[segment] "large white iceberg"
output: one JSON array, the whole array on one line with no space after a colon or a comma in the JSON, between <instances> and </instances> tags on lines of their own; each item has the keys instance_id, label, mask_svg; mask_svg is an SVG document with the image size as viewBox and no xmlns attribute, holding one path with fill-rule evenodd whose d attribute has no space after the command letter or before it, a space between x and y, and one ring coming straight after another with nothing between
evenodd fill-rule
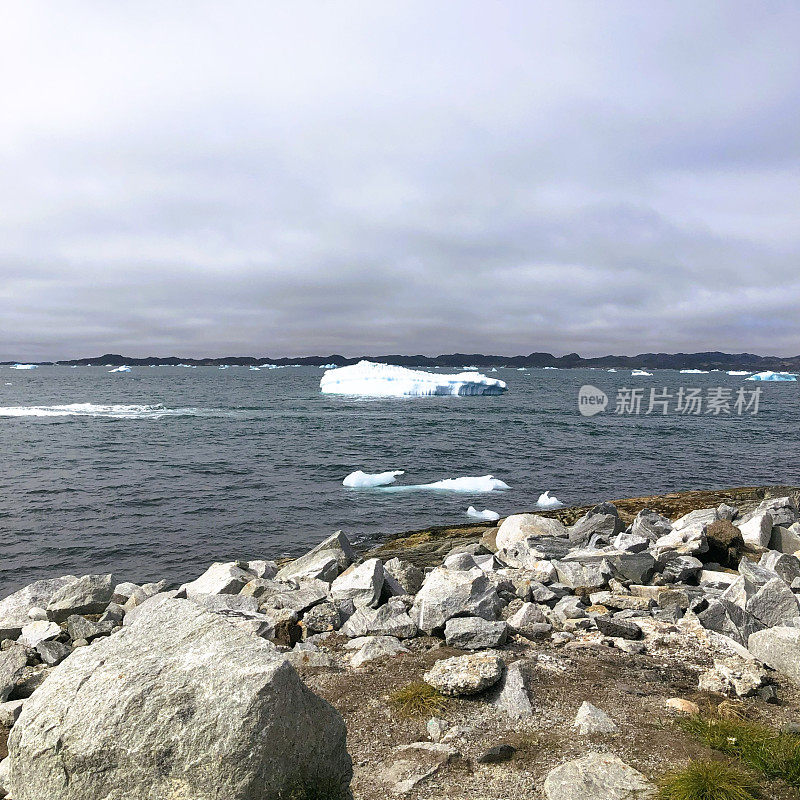
<instances>
[{"instance_id":1,"label":"large white iceberg","mask_svg":"<svg viewBox=\"0 0 800 800\"><path fill-rule=\"evenodd\" d=\"M751 376L746 380L753 381L796 381L798 377L794 374L786 372L780 372L764 371Z\"/></svg>"},{"instance_id":2,"label":"large white iceberg","mask_svg":"<svg viewBox=\"0 0 800 800\"><path fill-rule=\"evenodd\" d=\"M364 488L389 485L396 481L397 476L405 474L403 470L386 471L379 473L368 473L358 470L347 475L342 482L345 487L352 488Z\"/></svg>"},{"instance_id":3,"label":"large white iceberg","mask_svg":"<svg viewBox=\"0 0 800 800\"><path fill-rule=\"evenodd\" d=\"M323 375L320 384L321 392L329 394L382 397L452 395L497 395L507 391L507 384L503 381L491 378L477 372L464 372L457 374L434 374L419 370L414 370L398 366L375 363L364 360L354 365L330 369Z\"/></svg>"}]
</instances>

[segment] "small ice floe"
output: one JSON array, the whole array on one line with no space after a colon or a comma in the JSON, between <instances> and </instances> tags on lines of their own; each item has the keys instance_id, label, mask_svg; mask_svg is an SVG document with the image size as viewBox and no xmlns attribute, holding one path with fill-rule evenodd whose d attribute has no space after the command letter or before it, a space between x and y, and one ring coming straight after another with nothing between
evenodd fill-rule
<instances>
[{"instance_id":1,"label":"small ice floe","mask_svg":"<svg viewBox=\"0 0 800 800\"><path fill-rule=\"evenodd\" d=\"M229 365L225 364L219 366L219 370L225 370L229 369Z\"/></svg>"},{"instance_id":2,"label":"small ice floe","mask_svg":"<svg viewBox=\"0 0 800 800\"><path fill-rule=\"evenodd\" d=\"M498 371L496 367L492 367L490 371L491 372L496 372Z\"/></svg>"},{"instance_id":3,"label":"small ice floe","mask_svg":"<svg viewBox=\"0 0 800 800\"><path fill-rule=\"evenodd\" d=\"M250 371L260 371L260 367L251 365L249 368Z\"/></svg>"},{"instance_id":4,"label":"small ice floe","mask_svg":"<svg viewBox=\"0 0 800 800\"><path fill-rule=\"evenodd\" d=\"M123 365L116 368L109 370L109 373L119 373L130 372L131 370L130 366Z\"/></svg>"},{"instance_id":5,"label":"small ice floe","mask_svg":"<svg viewBox=\"0 0 800 800\"><path fill-rule=\"evenodd\" d=\"M682 369L678 371L681 374L708 374L709 370L695 369Z\"/></svg>"},{"instance_id":6,"label":"small ice floe","mask_svg":"<svg viewBox=\"0 0 800 800\"><path fill-rule=\"evenodd\" d=\"M546 370L558 370L559 368L551 366L546 366L542 368Z\"/></svg>"},{"instance_id":7,"label":"small ice floe","mask_svg":"<svg viewBox=\"0 0 800 800\"><path fill-rule=\"evenodd\" d=\"M797 377L796 374L785 372L780 372L764 371L752 375L746 380L753 381L796 381Z\"/></svg>"},{"instance_id":8,"label":"small ice floe","mask_svg":"<svg viewBox=\"0 0 800 800\"><path fill-rule=\"evenodd\" d=\"M653 373L647 371L643 369L634 369L631 373L632 376L652 376Z\"/></svg>"},{"instance_id":9,"label":"small ice floe","mask_svg":"<svg viewBox=\"0 0 800 800\"><path fill-rule=\"evenodd\" d=\"M479 511L473 506L469 506L466 513L470 517L481 520L490 521L497 521L501 516L496 512L489 509L484 509L483 511Z\"/></svg>"},{"instance_id":10,"label":"small ice floe","mask_svg":"<svg viewBox=\"0 0 800 800\"><path fill-rule=\"evenodd\" d=\"M449 491L467 493L487 493L498 490L506 490L511 489L506 483L489 475L484 476L466 476L442 480L426 484L389 487L389 491L430 490L437 491Z\"/></svg>"},{"instance_id":11,"label":"small ice floe","mask_svg":"<svg viewBox=\"0 0 800 800\"><path fill-rule=\"evenodd\" d=\"M333 363L329 363L331 364L320 365L319 369L323 369L327 370L332 369L337 369L338 367L339 366Z\"/></svg>"},{"instance_id":12,"label":"small ice floe","mask_svg":"<svg viewBox=\"0 0 800 800\"><path fill-rule=\"evenodd\" d=\"M618 371L614 368L609 368L607 371L607 372L612 373L614 373Z\"/></svg>"},{"instance_id":13,"label":"small ice floe","mask_svg":"<svg viewBox=\"0 0 800 800\"><path fill-rule=\"evenodd\" d=\"M752 374L752 372L750 371L739 371L733 370L735 371L729 371L726 373L730 376L747 376Z\"/></svg>"},{"instance_id":14,"label":"small ice floe","mask_svg":"<svg viewBox=\"0 0 800 800\"><path fill-rule=\"evenodd\" d=\"M10 369L21 370L32 370L38 368L38 365L33 364L29 364L15 363L17 364L10 365Z\"/></svg>"},{"instance_id":15,"label":"small ice floe","mask_svg":"<svg viewBox=\"0 0 800 800\"><path fill-rule=\"evenodd\" d=\"M395 482L397 477L404 474L403 470L386 471L379 473L366 473L363 471L359 470L349 474L343 479L342 483L345 487L352 488L364 488L389 485Z\"/></svg>"},{"instance_id":16,"label":"small ice floe","mask_svg":"<svg viewBox=\"0 0 800 800\"><path fill-rule=\"evenodd\" d=\"M542 509L563 507L565 505L554 496L550 496L549 489L540 495L537 501L537 507Z\"/></svg>"},{"instance_id":17,"label":"small ice floe","mask_svg":"<svg viewBox=\"0 0 800 800\"><path fill-rule=\"evenodd\" d=\"M477 372L465 372L453 375L433 373L363 360L356 364L327 370L320 382L321 393L329 394L374 397L436 396L443 395L499 395L507 390L506 382L487 377Z\"/></svg>"}]
</instances>

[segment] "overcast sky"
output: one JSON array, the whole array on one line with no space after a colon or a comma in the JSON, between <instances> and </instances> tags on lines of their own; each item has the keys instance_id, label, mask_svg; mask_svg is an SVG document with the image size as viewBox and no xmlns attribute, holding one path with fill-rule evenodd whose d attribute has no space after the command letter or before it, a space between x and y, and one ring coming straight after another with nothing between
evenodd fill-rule
<instances>
[{"instance_id":1,"label":"overcast sky","mask_svg":"<svg viewBox=\"0 0 800 800\"><path fill-rule=\"evenodd\" d=\"M292 2L0 1L0 359L51 359L119 352L131 355L264 355L572 351L587 355L709 349L791 355L800 353L800 10L798 2L548 0Z\"/></svg>"}]
</instances>

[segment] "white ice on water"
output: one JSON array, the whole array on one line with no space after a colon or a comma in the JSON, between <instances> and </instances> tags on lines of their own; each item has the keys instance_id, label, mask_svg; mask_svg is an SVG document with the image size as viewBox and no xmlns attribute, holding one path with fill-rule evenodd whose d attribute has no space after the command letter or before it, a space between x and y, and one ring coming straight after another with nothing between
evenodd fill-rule
<instances>
[{"instance_id":1,"label":"white ice on water","mask_svg":"<svg viewBox=\"0 0 800 800\"><path fill-rule=\"evenodd\" d=\"M754 381L796 381L797 379L796 375L788 372L779 372L765 371L751 375L747 380Z\"/></svg>"},{"instance_id":2,"label":"white ice on water","mask_svg":"<svg viewBox=\"0 0 800 800\"><path fill-rule=\"evenodd\" d=\"M21 370L30 370L38 368L38 365L31 364L27 364L15 363L17 364L10 365L10 369Z\"/></svg>"},{"instance_id":3,"label":"white ice on water","mask_svg":"<svg viewBox=\"0 0 800 800\"><path fill-rule=\"evenodd\" d=\"M634 369L631 373L632 376L652 376L652 373L642 369Z\"/></svg>"},{"instance_id":4,"label":"white ice on water","mask_svg":"<svg viewBox=\"0 0 800 800\"><path fill-rule=\"evenodd\" d=\"M425 484L390 487L391 490L422 490L449 491L467 493L487 493L498 490L506 490L511 489L506 483L489 475L477 477L473 476L465 476L447 479Z\"/></svg>"},{"instance_id":5,"label":"white ice on water","mask_svg":"<svg viewBox=\"0 0 800 800\"><path fill-rule=\"evenodd\" d=\"M489 509L484 509L483 511L479 511L473 506L469 506L466 513L471 517L477 519L489 521L497 521L501 516L496 512Z\"/></svg>"},{"instance_id":6,"label":"white ice on water","mask_svg":"<svg viewBox=\"0 0 800 800\"><path fill-rule=\"evenodd\" d=\"M727 374L731 376L745 376L753 374L749 371L728 371Z\"/></svg>"},{"instance_id":7,"label":"white ice on water","mask_svg":"<svg viewBox=\"0 0 800 800\"><path fill-rule=\"evenodd\" d=\"M542 509L562 507L565 504L558 500L555 496L551 496L548 490L539 496L537 503L537 507Z\"/></svg>"},{"instance_id":8,"label":"white ice on water","mask_svg":"<svg viewBox=\"0 0 800 800\"><path fill-rule=\"evenodd\" d=\"M696 369L679 369L680 374L708 374L708 370Z\"/></svg>"},{"instance_id":9,"label":"white ice on water","mask_svg":"<svg viewBox=\"0 0 800 800\"><path fill-rule=\"evenodd\" d=\"M360 470L351 473L344 478L342 482L345 487L352 488L365 488L379 486L383 486L394 483L397 477L404 474L403 470L386 471L379 473L367 473Z\"/></svg>"},{"instance_id":10,"label":"white ice on water","mask_svg":"<svg viewBox=\"0 0 800 800\"><path fill-rule=\"evenodd\" d=\"M380 397L457 395L497 395L507 391L507 384L503 381L487 377L477 372L465 372L457 374L437 374L363 360L354 365L330 369L321 377L320 388L323 393L343 395Z\"/></svg>"},{"instance_id":11,"label":"white ice on water","mask_svg":"<svg viewBox=\"0 0 800 800\"><path fill-rule=\"evenodd\" d=\"M130 372L131 368L128 366L123 365L113 369L109 370L110 373L119 373Z\"/></svg>"}]
</instances>

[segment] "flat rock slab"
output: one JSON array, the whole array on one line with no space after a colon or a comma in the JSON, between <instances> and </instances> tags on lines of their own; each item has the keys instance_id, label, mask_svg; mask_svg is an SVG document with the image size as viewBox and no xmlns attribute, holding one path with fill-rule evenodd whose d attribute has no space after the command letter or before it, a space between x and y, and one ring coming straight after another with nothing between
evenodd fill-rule
<instances>
[{"instance_id":1,"label":"flat rock slab","mask_svg":"<svg viewBox=\"0 0 800 800\"><path fill-rule=\"evenodd\" d=\"M457 755L457 751L448 745L425 742L419 742L397 747L392 751L393 757L391 764L378 772L378 781L386 785L395 793L402 794L409 792L422 781L435 773Z\"/></svg>"},{"instance_id":2,"label":"flat rock slab","mask_svg":"<svg viewBox=\"0 0 800 800\"><path fill-rule=\"evenodd\" d=\"M493 685L499 681L504 671L504 662L495 651L488 651L468 655L438 660L429 671L424 674L424 680L442 694L452 696L476 694Z\"/></svg>"},{"instance_id":3,"label":"flat rock slab","mask_svg":"<svg viewBox=\"0 0 800 800\"><path fill-rule=\"evenodd\" d=\"M650 800L656 797L656 787L639 772L614 755L608 754L591 753L583 757L566 763L552 770L545 780L544 788L546 800Z\"/></svg>"}]
</instances>

